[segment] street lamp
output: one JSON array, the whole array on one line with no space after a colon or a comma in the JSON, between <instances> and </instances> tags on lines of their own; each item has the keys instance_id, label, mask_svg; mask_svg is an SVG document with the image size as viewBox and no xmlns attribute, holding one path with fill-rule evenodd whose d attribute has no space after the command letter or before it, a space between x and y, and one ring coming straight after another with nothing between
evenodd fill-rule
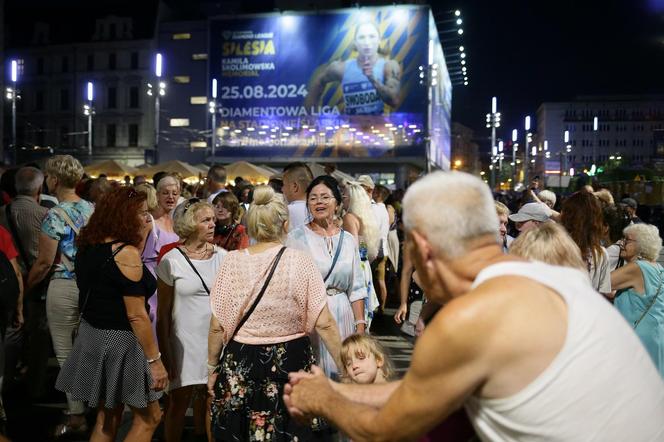
<instances>
[{"instance_id":1,"label":"street lamp","mask_svg":"<svg viewBox=\"0 0 664 442\"><path fill-rule=\"evenodd\" d=\"M19 92L17 88L18 72L18 64L17 60L11 60L11 77L12 87L7 88L6 93L7 98L11 100L12 108L12 150L16 151L17 146L16 133L16 103L17 99L20 99Z\"/></svg>"},{"instance_id":2,"label":"street lamp","mask_svg":"<svg viewBox=\"0 0 664 442\"><path fill-rule=\"evenodd\" d=\"M154 134L155 138L154 147L154 161L156 165L159 160L159 153L160 109L160 97L165 95L166 83L161 80L162 75L163 59L161 53L157 53L155 57L155 74L158 90L153 92L153 87L151 83L147 83L148 89L147 94L154 97L155 110L154 115L155 120L154 125L155 130Z\"/></svg>"},{"instance_id":3,"label":"street lamp","mask_svg":"<svg viewBox=\"0 0 664 442\"><path fill-rule=\"evenodd\" d=\"M517 181L516 154L518 147L518 142L517 144L518 136L518 130L513 128L512 135L512 163L511 163L513 175L512 184L512 190L515 186Z\"/></svg>"},{"instance_id":4,"label":"street lamp","mask_svg":"<svg viewBox=\"0 0 664 442\"><path fill-rule=\"evenodd\" d=\"M211 143L211 153L214 161L215 154L216 150L216 112L217 86L217 78L212 79L211 91L212 99L209 103L209 111L211 115L211 126L212 130Z\"/></svg>"},{"instance_id":5,"label":"street lamp","mask_svg":"<svg viewBox=\"0 0 664 442\"><path fill-rule=\"evenodd\" d=\"M592 149L592 165L596 165L596 145L598 142L598 118L596 115L593 119L593 127L594 137Z\"/></svg>"},{"instance_id":6,"label":"street lamp","mask_svg":"<svg viewBox=\"0 0 664 442\"><path fill-rule=\"evenodd\" d=\"M529 152L528 150L530 138L531 118L530 116L525 116L525 148L524 153L525 157L524 172L524 185L527 186L528 184L528 173L529 163Z\"/></svg>"},{"instance_id":7,"label":"street lamp","mask_svg":"<svg viewBox=\"0 0 664 442\"><path fill-rule=\"evenodd\" d=\"M491 129L491 141L492 151L491 164L493 165L495 158L496 154L494 154L492 150L496 148L496 128L500 127L500 120L501 116L500 112L497 112L497 97L492 97L492 102L491 113L486 114L486 127ZM495 183L495 167L490 168L492 172L491 177L491 186L493 190Z\"/></svg>"},{"instance_id":8,"label":"street lamp","mask_svg":"<svg viewBox=\"0 0 664 442\"><path fill-rule=\"evenodd\" d=\"M88 137L88 155L92 156L92 118L95 113L93 105L94 92L93 83L91 82L87 82L86 90L86 94L87 102L83 107L83 112L86 117L87 115L88 123L88 129L87 133Z\"/></svg>"}]
</instances>

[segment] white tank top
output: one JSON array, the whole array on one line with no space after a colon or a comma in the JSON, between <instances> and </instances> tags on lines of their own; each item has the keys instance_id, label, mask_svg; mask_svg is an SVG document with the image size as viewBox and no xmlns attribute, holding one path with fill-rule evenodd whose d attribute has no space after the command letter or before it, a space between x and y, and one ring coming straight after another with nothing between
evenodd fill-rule
<instances>
[{"instance_id":1,"label":"white tank top","mask_svg":"<svg viewBox=\"0 0 664 442\"><path fill-rule=\"evenodd\" d=\"M492 278L507 275L518 275L538 282L557 292L567 304L568 323L566 339L561 350L551 363L534 381L517 393L506 398L486 399L472 396L466 401L465 408L479 436L485 441L578 441L619 442L664 441L664 383L636 335L617 310L590 286L587 275L577 270L538 263L509 262L493 265L480 272L473 285L475 287Z\"/></svg>"}]
</instances>

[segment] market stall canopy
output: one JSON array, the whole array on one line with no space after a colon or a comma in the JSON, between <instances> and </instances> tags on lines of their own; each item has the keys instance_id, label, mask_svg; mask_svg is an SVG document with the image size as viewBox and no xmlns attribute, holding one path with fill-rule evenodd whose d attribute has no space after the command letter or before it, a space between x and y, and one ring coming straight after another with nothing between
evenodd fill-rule
<instances>
[{"instance_id":1,"label":"market stall canopy","mask_svg":"<svg viewBox=\"0 0 664 442\"><path fill-rule=\"evenodd\" d=\"M199 175L204 174L201 170L193 166L188 163L176 160L173 160L168 162L151 166L140 170L140 174L145 175L150 179L156 173L161 171L169 173L178 174L185 180L199 179Z\"/></svg>"},{"instance_id":2,"label":"market stall canopy","mask_svg":"<svg viewBox=\"0 0 664 442\"><path fill-rule=\"evenodd\" d=\"M322 175L326 175L325 168L323 165L316 163L307 163L314 177L315 178ZM356 179L350 175L339 170L335 170L331 175L340 183L347 181L353 181Z\"/></svg>"},{"instance_id":3,"label":"market stall canopy","mask_svg":"<svg viewBox=\"0 0 664 442\"><path fill-rule=\"evenodd\" d=\"M205 164L201 163L194 166L195 167L199 169L205 173L207 173L209 170L210 168L211 167Z\"/></svg>"},{"instance_id":4,"label":"market stall canopy","mask_svg":"<svg viewBox=\"0 0 664 442\"><path fill-rule=\"evenodd\" d=\"M127 175L133 176L138 173L137 169L112 159L110 160L106 160L91 164L84 168L85 173L93 177L97 177L102 174L103 174L109 177L118 177L123 178Z\"/></svg>"},{"instance_id":5,"label":"market stall canopy","mask_svg":"<svg viewBox=\"0 0 664 442\"><path fill-rule=\"evenodd\" d=\"M269 179L274 173L261 167L245 161L239 161L225 166L227 174L227 181L232 181L239 176L248 181L255 183L267 183Z\"/></svg>"}]
</instances>

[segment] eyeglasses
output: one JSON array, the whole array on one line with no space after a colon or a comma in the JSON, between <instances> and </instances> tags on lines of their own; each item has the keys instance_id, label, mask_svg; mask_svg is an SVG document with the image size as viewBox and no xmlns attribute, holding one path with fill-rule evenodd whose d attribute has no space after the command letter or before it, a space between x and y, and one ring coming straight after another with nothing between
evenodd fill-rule
<instances>
[{"instance_id":1,"label":"eyeglasses","mask_svg":"<svg viewBox=\"0 0 664 442\"><path fill-rule=\"evenodd\" d=\"M200 199L195 197L188 200L187 200L184 206L183 214L194 204L200 202Z\"/></svg>"},{"instance_id":2,"label":"eyeglasses","mask_svg":"<svg viewBox=\"0 0 664 442\"><path fill-rule=\"evenodd\" d=\"M323 195L319 196L311 196L307 199L309 203L314 203L321 202L325 204L327 204L334 198L330 195Z\"/></svg>"}]
</instances>

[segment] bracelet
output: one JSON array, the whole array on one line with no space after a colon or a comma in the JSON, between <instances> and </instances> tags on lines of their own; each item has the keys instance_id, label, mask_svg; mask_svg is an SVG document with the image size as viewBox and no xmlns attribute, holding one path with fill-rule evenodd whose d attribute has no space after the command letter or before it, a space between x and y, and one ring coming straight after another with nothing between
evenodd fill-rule
<instances>
[{"instance_id":1,"label":"bracelet","mask_svg":"<svg viewBox=\"0 0 664 442\"><path fill-rule=\"evenodd\" d=\"M358 319L360 320L355 320L354 323L356 327L360 324L364 324L365 326L367 325L367 321L363 319Z\"/></svg>"},{"instance_id":2,"label":"bracelet","mask_svg":"<svg viewBox=\"0 0 664 442\"><path fill-rule=\"evenodd\" d=\"M161 359L161 352L158 352L157 356L155 358L149 359L147 360L148 364L151 364Z\"/></svg>"},{"instance_id":3,"label":"bracelet","mask_svg":"<svg viewBox=\"0 0 664 442\"><path fill-rule=\"evenodd\" d=\"M207 366L208 374L211 374L217 372L220 367L220 365L219 364L215 365L210 365L212 364L207 363Z\"/></svg>"}]
</instances>

